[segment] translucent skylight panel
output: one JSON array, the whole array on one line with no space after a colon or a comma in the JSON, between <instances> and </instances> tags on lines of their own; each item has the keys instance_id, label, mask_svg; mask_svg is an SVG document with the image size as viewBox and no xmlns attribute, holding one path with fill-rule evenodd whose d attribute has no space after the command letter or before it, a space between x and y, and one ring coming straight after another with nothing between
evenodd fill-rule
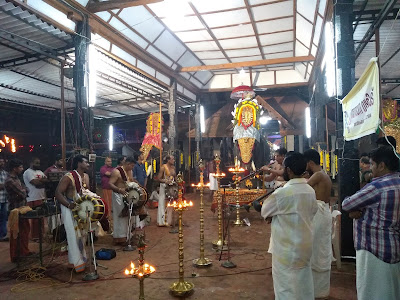
<instances>
[{"instance_id":1,"label":"translucent skylight panel","mask_svg":"<svg viewBox=\"0 0 400 300\"><path fill-rule=\"evenodd\" d=\"M204 51L215 50L219 50L219 48L217 44L213 41L208 41L206 42L198 42L187 44L188 47L193 51Z\"/></svg>"},{"instance_id":2,"label":"translucent skylight panel","mask_svg":"<svg viewBox=\"0 0 400 300\"><path fill-rule=\"evenodd\" d=\"M173 36L170 32L166 31L161 34L161 35L154 43L157 48L162 50L165 54L174 60L178 60L179 58L186 50L182 43Z\"/></svg>"},{"instance_id":3,"label":"translucent skylight panel","mask_svg":"<svg viewBox=\"0 0 400 300\"><path fill-rule=\"evenodd\" d=\"M311 41L311 37L313 26L313 25L308 22L302 17L298 14L297 13L296 24L296 38L302 42L302 43L308 47L310 46Z\"/></svg>"},{"instance_id":4,"label":"translucent skylight panel","mask_svg":"<svg viewBox=\"0 0 400 300\"><path fill-rule=\"evenodd\" d=\"M227 50L225 52L229 57L233 57L248 56L261 55L260 51L258 47L254 47L256 48L245 49Z\"/></svg>"},{"instance_id":5,"label":"translucent skylight panel","mask_svg":"<svg viewBox=\"0 0 400 300\"><path fill-rule=\"evenodd\" d=\"M95 14L106 22L108 22L108 21L110 18L111 14L109 12L105 11L100 11L102 12L98 12Z\"/></svg>"},{"instance_id":6,"label":"translucent skylight panel","mask_svg":"<svg viewBox=\"0 0 400 300\"><path fill-rule=\"evenodd\" d=\"M204 64L208 65L223 64L228 63L230 62L226 59L209 59L205 60L202 60Z\"/></svg>"},{"instance_id":7,"label":"translucent skylight panel","mask_svg":"<svg viewBox=\"0 0 400 300\"><path fill-rule=\"evenodd\" d=\"M313 22L314 20L314 15L315 13L317 0L297 0L297 7L296 7L298 12L310 21Z\"/></svg>"},{"instance_id":8,"label":"translucent skylight panel","mask_svg":"<svg viewBox=\"0 0 400 300\"><path fill-rule=\"evenodd\" d=\"M260 35L259 38L261 45L265 45L272 44L288 42L293 40L293 31L288 31L290 32L283 32L271 34L264 35Z\"/></svg>"},{"instance_id":9,"label":"translucent skylight panel","mask_svg":"<svg viewBox=\"0 0 400 300\"><path fill-rule=\"evenodd\" d=\"M280 17L280 16L284 16L293 15L293 2L291 1L281 1L279 2L262 6L253 7L252 9L255 21L270 19Z\"/></svg>"},{"instance_id":10,"label":"translucent skylight panel","mask_svg":"<svg viewBox=\"0 0 400 300\"><path fill-rule=\"evenodd\" d=\"M212 38L209 33L205 30L201 30L197 31L179 32L175 33L179 38L181 41L186 42L200 41L207 40L211 40Z\"/></svg>"},{"instance_id":11,"label":"translucent skylight panel","mask_svg":"<svg viewBox=\"0 0 400 300\"><path fill-rule=\"evenodd\" d=\"M267 46L263 47L263 51L265 54L278 52L285 51L293 50L293 41L288 42L283 44Z\"/></svg>"},{"instance_id":12,"label":"translucent skylight panel","mask_svg":"<svg viewBox=\"0 0 400 300\"><path fill-rule=\"evenodd\" d=\"M201 62L190 52L188 51L179 59L178 64L185 67L190 66L196 66L201 65Z\"/></svg>"},{"instance_id":13,"label":"translucent skylight panel","mask_svg":"<svg viewBox=\"0 0 400 300\"><path fill-rule=\"evenodd\" d=\"M288 17L290 18L287 18L275 20L261 22L257 22L256 25L257 30L259 34L270 33L278 31L291 30L293 29L293 17Z\"/></svg>"},{"instance_id":14,"label":"translucent skylight panel","mask_svg":"<svg viewBox=\"0 0 400 300\"><path fill-rule=\"evenodd\" d=\"M203 18L210 28L211 27L225 26L228 25L239 24L243 23L250 22L250 19L248 13L246 9L242 9L238 10L224 12L216 13L202 15Z\"/></svg>"},{"instance_id":15,"label":"translucent skylight panel","mask_svg":"<svg viewBox=\"0 0 400 300\"><path fill-rule=\"evenodd\" d=\"M154 46L149 46L147 50L147 52L148 52L164 63L168 66L172 66L170 65L174 62L158 50L153 47Z\"/></svg>"},{"instance_id":16,"label":"translucent skylight panel","mask_svg":"<svg viewBox=\"0 0 400 300\"><path fill-rule=\"evenodd\" d=\"M219 40L220 45L225 49L240 48L257 47L257 41L255 37L244 37L240 38L231 39L223 40Z\"/></svg>"},{"instance_id":17,"label":"translucent skylight panel","mask_svg":"<svg viewBox=\"0 0 400 300\"><path fill-rule=\"evenodd\" d=\"M244 36L253 35L255 34L253 28L251 24L238 24L240 25L222 28L218 28L212 29L213 34L214 34L217 39L223 38L238 37Z\"/></svg>"},{"instance_id":18,"label":"translucent skylight panel","mask_svg":"<svg viewBox=\"0 0 400 300\"><path fill-rule=\"evenodd\" d=\"M188 16L190 17L174 18L165 18L161 20L173 31L189 30L198 29L203 29L204 27L200 20L199 20L197 16Z\"/></svg>"},{"instance_id":19,"label":"translucent skylight panel","mask_svg":"<svg viewBox=\"0 0 400 300\"><path fill-rule=\"evenodd\" d=\"M231 0L227 1L205 0L192 0L191 2L193 3L196 8L200 13L216 11L221 10L237 8L241 7L245 7L245 5L244 0Z\"/></svg>"},{"instance_id":20,"label":"translucent skylight panel","mask_svg":"<svg viewBox=\"0 0 400 300\"><path fill-rule=\"evenodd\" d=\"M225 58L224 54L220 51L211 51L207 52L195 52L196 56L201 59L214 59Z\"/></svg>"},{"instance_id":21,"label":"translucent skylight panel","mask_svg":"<svg viewBox=\"0 0 400 300\"><path fill-rule=\"evenodd\" d=\"M119 17L122 19L133 28L146 37L149 41L153 42L155 39L165 28L144 6L136 6L132 7L126 8L120 12Z\"/></svg>"}]
</instances>

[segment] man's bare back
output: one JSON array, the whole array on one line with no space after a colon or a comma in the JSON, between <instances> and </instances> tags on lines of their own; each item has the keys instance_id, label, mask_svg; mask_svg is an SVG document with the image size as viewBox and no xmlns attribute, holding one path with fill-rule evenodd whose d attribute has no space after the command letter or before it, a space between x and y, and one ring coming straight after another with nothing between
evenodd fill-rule
<instances>
[{"instance_id":1,"label":"man's bare back","mask_svg":"<svg viewBox=\"0 0 400 300\"><path fill-rule=\"evenodd\" d=\"M332 184L330 177L325 172L321 170L312 174L312 175L308 180L308 184L314 188L316 195L316 199L319 200L323 201L329 204L330 200Z\"/></svg>"}]
</instances>

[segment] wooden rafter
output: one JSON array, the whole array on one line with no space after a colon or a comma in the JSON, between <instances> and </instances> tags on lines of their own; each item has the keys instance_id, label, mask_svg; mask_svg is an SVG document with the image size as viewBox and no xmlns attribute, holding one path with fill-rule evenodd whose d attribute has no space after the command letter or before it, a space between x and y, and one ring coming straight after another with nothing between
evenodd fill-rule
<instances>
[{"instance_id":1,"label":"wooden rafter","mask_svg":"<svg viewBox=\"0 0 400 300\"><path fill-rule=\"evenodd\" d=\"M256 99L258 102L260 104L270 113L276 117L284 126L285 127L289 129L296 129L296 127L293 123L286 115L283 111L284 110L278 108L279 105L274 98L272 98L268 99L268 102L264 100L261 96L256 96ZM274 105L273 106L269 103L274 103Z\"/></svg>"},{"instance_id":2,"label":"wooden rafter","mask_svg":"<svg viewBox=\"0 0 400 300\"><path fill-rule=\"evenodd\" d=\"M226 53L224 49L212 31L204 20L201 14L200 14L192 3L189 3L190 6L199 20L212 38L224 56L231 64L231 60L229 57Z\"/></svg>"},{"instance_id":3,"label":"wooden rafter","mask_svg":"<svg viewBox=\"0 0 400 300\"><path fill-rule=\"evenodd\" d=\"M108 0L110 1L96 2L92 2L94 1L89 2L87 8L90 12L94 13L102 11L112 10L115 9L119 9L136 6L144 5L154 3L161 2L164 0Z\"/></svg>"},{"instance_id":4,"label":"wooden rafter","mask_svg":"<svg viewBox=\"0 0 400 300\"><path fill-rule=\"evenodd\" d=\"M253 12L249 4L248 0L245 0L245 3L248 14L251 21L251 23L257 42L258 47L262 57L262 59L265 59L264 51L263 50L260 40L257 28L255 23L254 18Z\"/></svg>"},{"instance_id":5,"label":"wooden rafter","mask_svg":"<svg viewBox=\"0 0 400 300\"><path fill-rule=\"evenodd\" d=\"M219 64L215 65L194 66L188 67L184 67L179 70L181 72L191 72L208 70L231 69L235 68L248 67L264 65L270 65L290 63L299 62L303 62L314 61L314 56L310 55L308 56L290 57L286 58L282 58L270 59L251 61L232 63Z\"/></svg>"}]
</instances>

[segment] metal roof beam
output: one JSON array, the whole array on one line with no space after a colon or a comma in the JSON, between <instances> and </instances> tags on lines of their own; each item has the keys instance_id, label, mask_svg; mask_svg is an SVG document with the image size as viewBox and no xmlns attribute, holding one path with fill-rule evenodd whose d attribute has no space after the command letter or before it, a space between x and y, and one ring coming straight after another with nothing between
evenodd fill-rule
<instances>
[{"instance_id":1,"label":"metal roof beam","mask_svg":"<svg viewBox=\"0 0 400 300\"><path fill-rule=\"evenodd\" d=\"M231 69L236 68L266 65L283 64L287 63L302 62L313 61L315 60L314 56L310 55L308 56L299 56L295 57L281 58L261 60L241 62L231 63L212 65L194 66L188 67L184 67L179 70L181 72L192 72L208 70Z\"/></svg>"},{"instance_id":2,"label":"metal roof beam","mask_svg":"<svg viewBox=\"0 0 400 300\"><path fill-rule=\"evenodd\" d=\"M380 12L380 10L368 10L360 11L362 10L358 11L354 11L355 22L367 22L365 21L371 22L375 21ZM396 16L400 8L393 8L387 15L385 19L386 20L392 20L396 19Z\"/></svg>"},{"instance_id":3,"label":"metal roof beam","mask_svg":"<svg viewBox=\"0 0 400 300\"><path fill-rule=\"evenodd\" d=\"M61 85L43 78L38 77L34 77L39 75L36 74L31 74L25 71L26 70L16 69L10 69L10 71L21 75L38 81L51 85L58 87L61 87ZM65 90L69 90L70 91L75 92L75 90L71 88L65 87L64 88Z\"/></svg>"},{"instance_id":4,"label":"metal roof beam","mask_svg":"<svg viewBox=\"0 0 400 300\"><path fill-rule=\"evenodd\" d=\"M0 10L6 14L21 21L22 22L30 26L59 40L67 44L68 44L68 41L67 41L56 34L53 34L40 26L42 24L37 24L37 22L28 22L27 19L32 19L30 18L25 18L21 17L21 13L19 13L13 14L12 11L14 10L6 10L5 7L7 6L0 6ZM60 31L58 32L61 33L63 32L59 29L53 26L53 29ZM16 6L16 8L21 8L18 6ZM41 21L44 23L46 22ZM26 11L24 10L23 10L24 12ZM22 15L24 15L23 12Z\"/></svg>"},{"instance_id":5,"label":"metal roof beam","mask_svg":"<svg viewBox=\"0 0 400 300\"><path fill-rule=\"evenodd\" d=\"M110 1L96 2L91 1L88 3L87 8L90 12L94 13L109 10L126 8L136 6L145 5L164 1L162 0L114 0Z\"/></svg>"},{"instance_id":6,"label":"metal roof beam","mask_svg":"<svg viewBox=\"0 0 400 300\"><path fill-rule=\"evenodd\" d=\"M393 8L397 1L398 0L387 0L383 7L380 11L376 18L367 31L357 47L355 51L355 59L357 59L363 50L374 35L376 30L379 29L379 28Z\"/></svg>"},{"instance_id":7,"label":"metal roof beam","mask_svg":"<svg viewBox=\"0 0 400 300\"><path fill-rule=\"evenodd\" d=\"M355 22L353 29L353 33L354 33L362 17L363 13L365 10L366 6L368 2L368 0L364 0L364 1L359 12L359 14L357 18L355 18Z\"/></svg>"},{"instance_id":8,"label":"metal roof beam","mask_svg":"<svg viewBox=\"0 0 400 300\"><path fill-rule=\"evenodd\" d=\"M0 30L0 38L7 40L12 43L16 44L32 51L36 53L39 53L46 56L54 59L60 61L60 58L57 57L58 53L54 50L37 42L18 35L12 33L8 31L1 29Z\"/></svg>"},{"instance_id":9,"label":"metal roof beam","mask_svg":"<svg viewBox=\"0 0 400 300\"><path fill-rule=\"evenodd\" d=\"M122 81L116 78L99 71L97 71L97 74L101 77L111 82L123 87L136 93L140 94L144 96L147 96L158 101L164 103L162 104L167 104L168 102L163 99L162 98L147 92L141 89Z\"/></svg>"}]
</instances>

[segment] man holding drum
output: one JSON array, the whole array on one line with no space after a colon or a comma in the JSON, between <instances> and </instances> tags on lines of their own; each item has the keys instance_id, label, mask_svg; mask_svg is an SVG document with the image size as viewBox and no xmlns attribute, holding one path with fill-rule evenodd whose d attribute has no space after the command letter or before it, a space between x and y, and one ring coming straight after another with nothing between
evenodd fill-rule
<instances>
[{"instance_id":1,"label":"man holding drum","mask_svg":"<svg viewBox=\"0 0 400 300\"><path fill-rule=\"evenodd\" d=\"M176 175L175 164L175 160L173 156L169 155L164 158L164 165L162 165L158 174L156 178L160 183L160 194L158 206L157 221L157 226L170 226L172 222L172 215L173 211L172 208L166 208L166 200L165 202L166 194L166 189L167 185L171 185L174 181Z\"/></svg>"},{"instance_id":2,"label":"man holding drum","mask_svg":"<svg viewBox=\"0 0 400 300\"><path fill-rule=\"evenodd\" d=\"M134 181L132 171L135 165L135 161L133 157L127 157L122 166L117 167L112 171L111 176L109 182L109 186L113 192L112 195L113 219L113 236L115 244L122 244L127 241L128 233L128 221L129 216L121 215L124 209L125 205L123 198L128 196L128 183Z\"/></svg>"},{"instance_id":3,"label":"man holding drum","mask_svg":"<svg viewBox=\"0 0 400 300\"><path fill-rule=\"evenodd\" d=\"M87 180L85 180L85 174L89 168L89 164L87 158L82 155L76 155L73 160L73 171L70 172L63 176L56 190L55 195L56 199L61 205L61 215L66 233L68 245L68 259L70 267L74 268L77 273L85 270L87 260L85 248L86 238L86 234L85 230L81 230L73 216L72 210L76 207L75 201L82 195L82 191L87 184Z\"/></svg>"}]
</instances>

